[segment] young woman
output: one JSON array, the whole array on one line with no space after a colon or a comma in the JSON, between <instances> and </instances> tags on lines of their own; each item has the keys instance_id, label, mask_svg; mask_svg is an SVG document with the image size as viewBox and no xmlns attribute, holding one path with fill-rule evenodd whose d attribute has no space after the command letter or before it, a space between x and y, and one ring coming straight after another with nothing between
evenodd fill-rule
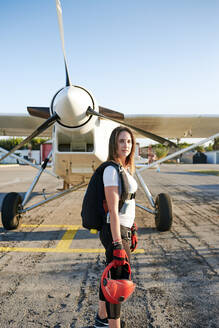
<instances>
[{"instance_id":1,"label":"young woman","mask_svg":"<svg viewBox=\"0 0 219 328\"><path fill-rule=\"evenodd\" d=\"M117 266L111 270L112 278L116 279L127 277L127 272L125 272L124 259L126 258L130 261L130 247L132 252L137 247L137 240L134 223L135 215L135 193L137 189L137 185L136 181L133 177L134 169L135 141L133 134L130 129L123 127L118 127L113 130L109 142L109 150L108 161L112 160L118 163L124 168L128 181L128 191L130 195L130 199L126 200L119 212L120 186L118 173L115 167L110 165L105 168L103 174L103 178L104 188L108 209L107 223L105 224L100 232L100 239L106 251L106 261L108 265L113 259ZM102 327L117 328L124 327L124 323L120 324L120 304L112 304L106 301L100 286L99 299L99 309L95 321L94 327Z\"/></svg>"}]
</instances>

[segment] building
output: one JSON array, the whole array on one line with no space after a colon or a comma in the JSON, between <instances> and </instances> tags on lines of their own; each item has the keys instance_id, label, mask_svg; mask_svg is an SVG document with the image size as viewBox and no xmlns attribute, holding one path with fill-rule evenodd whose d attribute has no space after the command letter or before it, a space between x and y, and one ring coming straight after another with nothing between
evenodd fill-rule
<instances>
[{"instance_id":1,"label":"building","mask_svg":"<svg viewBox=\"0 0 219 328\"><path fill-rule=\"evenodd\" d=\"M207 163L212 164L219 164L219 150L215 150L217 151L213 151L205 152L205 154L207 157Z\"/></svg>"}]
</instances>

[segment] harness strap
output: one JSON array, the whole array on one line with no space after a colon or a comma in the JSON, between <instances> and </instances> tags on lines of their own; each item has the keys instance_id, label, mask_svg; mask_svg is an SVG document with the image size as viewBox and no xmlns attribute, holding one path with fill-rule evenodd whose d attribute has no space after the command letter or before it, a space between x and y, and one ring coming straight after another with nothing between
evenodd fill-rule
<instances>
[{"instance_id":1,"label":"harness strap","mask_svg":"<svg viewBox=\"0 0 219 328\"><path fill-rule=\"evenodd\" d=\"M127 200L135 199L136 197L136 193L129 193L127 197Z\"/></svg>"}]
</instances>

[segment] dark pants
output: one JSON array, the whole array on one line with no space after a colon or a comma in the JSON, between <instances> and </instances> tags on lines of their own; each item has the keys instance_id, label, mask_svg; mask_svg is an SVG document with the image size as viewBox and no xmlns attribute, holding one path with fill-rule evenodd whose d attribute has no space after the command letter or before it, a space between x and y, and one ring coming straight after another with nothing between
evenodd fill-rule
<instances>
[{"instance_id":1,"label":"dark pants","mask_svg":"<svg viewBox=\"0 0 219 328\"><path fill-rule=\"evenodd\" d=\"M105 224L100 232L100 239L106 251L105 253L106 257L106 261L107 265L113 260L113 251L112 236L110 226L110 224ZM107 302L104 296L100 285L99 294L99 299L106 302L106 308L109 320L110 319L116 319L120 317L121 304L114 304ZM129 263L130 263L130 237L129 235L131 230L125 227L121 226L121 234L123 246L127 254ZM111 278L114 279L128 279L129 275L125 267L123 266L119 266L119 267L111 269Z\"/></svg>"}]
</instances>

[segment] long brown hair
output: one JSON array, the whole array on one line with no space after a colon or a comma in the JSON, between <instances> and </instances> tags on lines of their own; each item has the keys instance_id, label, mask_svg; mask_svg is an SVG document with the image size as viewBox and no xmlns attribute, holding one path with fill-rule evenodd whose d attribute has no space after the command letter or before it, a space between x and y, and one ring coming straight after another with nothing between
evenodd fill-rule
<instances>
[{"instance_id":1,"label":"long brown hair","mask_svg":"<svg viewBox=\"0 0 219 328\"><path fill-rule=\"evenodd\" d=\"M135 166L134 166L135 146L135 138L132 132L129 128L121 126L119 126L112 131L109 141L109 147L108 160L112 160L120 162L117 152L118 144L118 138L120 133L124 131L128 132L130 134L132 142L132 148L130 153L126 158L125 162L126 166L130 169L131 175L132 173L133 175Z\"/></svg>"}]
</instances>

